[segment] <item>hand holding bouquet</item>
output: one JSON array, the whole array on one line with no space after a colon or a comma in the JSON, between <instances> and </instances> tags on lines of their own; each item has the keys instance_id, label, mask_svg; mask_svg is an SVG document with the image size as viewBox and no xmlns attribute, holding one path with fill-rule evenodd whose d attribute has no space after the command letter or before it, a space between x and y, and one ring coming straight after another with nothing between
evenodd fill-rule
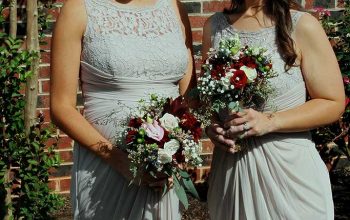
<instances>
[{"instance_id":1,"label":"hand holding bouquet","mask_svg":"<svg viewBox=\"0 0 350 220\"><path fill-rule=\"evenodd\" d=\"M202 67L203 71L202 75L199 77L197 89L198 90L200 99L203 104L206 120L210 121L213 111L218 113L222 110L239 111L243 108L252 108L258 110L262 110L267 100L274 92L273 88L268 84L268 79L277 76L272 69L272 64L266 54L267 50L263 48L246 46L242 47L237 34L235 37L221 40L218 50L210 49L208 57Z\"/></svg>"},{"instance_id":2,"label":"hand holding bouquet","mask_svg":"<svg viewBox=\"0 0 350 220\"><path fill-rule=\"evenodd\" d=\"M173 178L175 191L179 199L187 209L188 202L185 189L198 198L198 195L188 173L181 168L184 166L201 166L202 160L199 155L200 151L199 139L202 131L199 122L193 114L191 114L182 97L179 97L174 100L167 98L161 98L153 94L148 102L141 100L136 114L131 117L128 125L126 137L126 150L131 163L130 169L135 177L140 173L146 173L156 177L160 173ZM164 193L168 190L165 184Z\"/></svg>"}]
</instances>

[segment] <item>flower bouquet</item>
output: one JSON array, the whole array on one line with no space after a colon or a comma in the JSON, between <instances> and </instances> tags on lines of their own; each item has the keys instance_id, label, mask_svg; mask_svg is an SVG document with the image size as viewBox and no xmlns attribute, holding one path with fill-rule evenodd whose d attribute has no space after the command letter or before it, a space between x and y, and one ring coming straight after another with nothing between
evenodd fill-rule
<instances>
[{"instance_id":1,"label":"flower bouquet","mask_svg":"<svg viewBox=\"0 0 350 220\"><path fill-rule=\"evenodd\" d=\"M185 189L197 198L198 195L189 175L182 167L191 166L201 166L202 160L199 155L201 150L199 143L199 139L202 133L201 124L190 111L181 96L173 100L169 98L162 98L152 94L149 101L141 100L137 109L137 113L130 118L127 129L126 138L126 151L131 162L130 169L135 177L140 173L148 173L156 178L156 173L162 173L169 177L173 177L175 191L179 199L187 210L188 202ZM164 194L167 190L166 184L164 187Z\"/></svg>"},{"instance_id":2,"label":"flower bouquet","mask_svg":"<svg viewBox=\"0 0 350 220\"><path fill-rule=\"evenodd\" d=\"M274 89L269 84L268 79L276 76L272 68L272 63L266 54L267 50L260 47L242 46L237 34L234 38L222 39L217 50L211 48L208 54L208 57L202 67L202 73L198 80L197 90L200 100L203 104L204 110L202 110L206 120L209 122L213 112L220 113L230 111L239 111L243 108L252 108L258 110L262 110L268 98L274 93Z\"/></svg>"}]
</instances>

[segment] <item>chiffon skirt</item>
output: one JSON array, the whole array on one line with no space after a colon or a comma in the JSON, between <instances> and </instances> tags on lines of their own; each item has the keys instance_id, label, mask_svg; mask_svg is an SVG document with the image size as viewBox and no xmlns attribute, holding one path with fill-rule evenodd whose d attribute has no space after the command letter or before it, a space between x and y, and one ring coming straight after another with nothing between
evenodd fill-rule
<instances>
[{"instance_id":1,"label":"chiffon skirt","mask_svg":"<svg viewBox=\"0 0 350 220\"><path fill-rule=\"evenodd\" d=\"M257 219L266 220L277 220L281 219L296 220L329 220L334 219L332 195L328 172L315 147L308 132L303 133L281 134L270 134L263 137L251 138L247 140L247 151L231 154L225 152L218 148L215 148L213 157L209 187L208 198L209 213L212 220L253 220Z\"/></svg>"}]
</instances>

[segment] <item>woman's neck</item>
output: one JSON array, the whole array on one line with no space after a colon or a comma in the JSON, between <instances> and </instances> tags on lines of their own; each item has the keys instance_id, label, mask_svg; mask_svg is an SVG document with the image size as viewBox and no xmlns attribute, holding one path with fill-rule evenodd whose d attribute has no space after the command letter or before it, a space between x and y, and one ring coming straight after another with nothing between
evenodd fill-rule
<instances>
[{"instance_id":1,"label":"woman's neck","mask_svg":"<svg viewBox=\"0 0 350 220\"><path fill-rule=\"evenodd\" d=\"M263 9L264 5L264 0L245 0L244 4L243 4L241 9L239 10L245 14L250 15L255 15L260 11Z\"/></svg>"}]
</instances>

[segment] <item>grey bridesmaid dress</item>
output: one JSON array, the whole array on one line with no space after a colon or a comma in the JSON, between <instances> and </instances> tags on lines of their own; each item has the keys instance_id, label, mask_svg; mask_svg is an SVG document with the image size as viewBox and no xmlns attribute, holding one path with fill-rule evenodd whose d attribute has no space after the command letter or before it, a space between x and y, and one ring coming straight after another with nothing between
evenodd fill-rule
<instances>
[{"instance_id":1,"label":"grey bridesmaid dress","mask_svg":"<svg viewBox=\"0 0 350 220\"><path fill-rule=\"evenodd\" d=\"M81 71L80 76L84 102L84 114L86 119L105 137L114 142L119 142L124 129L126 119L135 108L138 100L142 98L147 99L150 93L155 93L165 97L177 97L179 93L178 81L183 77L188 65L188 54L179 20L170 0L158 0L154 5L142 8L132 7L127 7L112 0L84 0L88 19L82 46L81 65ZM121 219L139 220L144 219L153 219L176 220L181 218L181 206L173 189L163 197L152 189L133 185L129 186L129 182L98 157L83 147L76 143L74 147L74 162L71 187L71 194L74 211L74 219L114 220ZM84 133L84 128L80 131Z\"/></svg>"},{"instance_id":2,"label":"grey bridesmaid dress","mask_svg":"<svg viewBox=\"0 0 350 220\"><path fill-rule=\"evenodd\" d=\"M248 150L231 155L215 147L209 183L208 204L211 219L216 220L327 220L334 219L332 196L328 172L316 149L309 132L300 132L296 133L273 133L260 137L247 138ZM243 45L260 46L267 48L272 58L273 68L279 73L278 77L271 79L271 83L276 89L276 96L268 102L265 111L282 111L302 105L306 100L306 88L300 67L293 67L286 73L284 69L284 63L277 49L275 27L266 28L253 32L238 30L231 26L223 13L216 13L212 18L212 45L217 49L220 39L238 34ZM292 12L293 28L305 12Z\"/></svg>"}]
</instances>

